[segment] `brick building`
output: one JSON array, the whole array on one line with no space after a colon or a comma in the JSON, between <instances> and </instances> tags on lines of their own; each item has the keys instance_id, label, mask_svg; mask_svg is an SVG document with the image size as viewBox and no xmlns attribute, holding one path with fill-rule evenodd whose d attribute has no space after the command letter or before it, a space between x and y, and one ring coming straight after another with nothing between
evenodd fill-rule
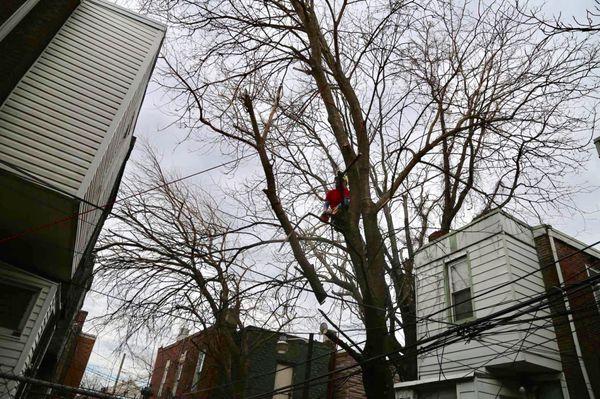
<instances>
[{"instance_id":1,"label":"brick building","mask_svg":"<svg viewBox=\"0 0 600 399\"><path fill-rule=\"evenodd\" d=\"M224 385L219 370L221 370L218 351L207 349L211 347L212 333L207 330L185 337L181 336L175 343L158 350L151 379L151 388L155 399L171 398L202 399L227 397L223 391ZM238 332L237 338L248 348L247 356L248 372L244 390L246 397L272 391L277 388L295 384L300 384L305 380L308 349L307 339L287 335L288 347L286 353L277 353L278 342L281 338L281 333L248 326L242 333ZM331 344L314 341L313 346L310 373L312 377L325 374L330 370L330 355L332 351ZM328 399L328 380L312 382L309 389L309 399ZM272 396L277 399L302 399L302 389L300 385L291 392ZM233 381L239 380L233 375Z\"/></svg>"},{"instance_id":2,"label":"brick building","mask_svg":"<svg viewBox=\"0 0 600 399\"><path fill-rule=\"evenodd\" d=\"M361 373L352 375L355 369L351 369L346 371L342 371L334 375L330 384L330 397L327 399L359 399L366 398ZM332 369L342 369L346 367L356 365L357 363L347 352L338 352L332 359Z\"/></svg>"},{"instance_id":3,"label":"brick building","mask_svg":"<svg viewBox=\"0 0 600 399\"><path fill-rule=\"evenodd\" d=\"M582 290L572 292L567 295L568 300L552 302L553 323L568 390L571 398L600 398L600 283L594 287L587 287ZM534 229L535 243L546 288L549 292L556 286L571 286L593 276L600 274L600 252L589 246L546 225L542 225Z\"/></svg>"},{"instance_id":4,"label":"brick building","mask_svg":"<svg viewBox=\"0 0 600 399\"><path fill-rule=\"evenodd\" d=\"M83 328L88 312L84 311L79 311L75 318L75 320L69 334L63 355L60 360L57 369L58 378L57 382L72 387L79 387L84 374L96 340L96 336L82 332Z\"/></svg>"}]
</instances>

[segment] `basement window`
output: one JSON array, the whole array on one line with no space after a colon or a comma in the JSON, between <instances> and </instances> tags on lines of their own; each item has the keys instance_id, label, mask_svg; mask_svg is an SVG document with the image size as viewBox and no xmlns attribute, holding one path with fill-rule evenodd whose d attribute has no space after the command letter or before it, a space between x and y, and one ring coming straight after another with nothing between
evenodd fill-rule
<instances>
[{"instance_id":1,"label":"basement window","mask_svg":"<svg viewBox=\"0 0 600 399\"><path fill-rule=\"evenodd\" d=\"M6 334L16 337L20 337L24 329L33 307L40 291L38 288L33 287L13 282L4 281L0 283L0 333Z\"/></svg>"},{"instance_id":2,"label":"basement window","mask_svg":"<svg viewBox=\"0 0 600 399\"><path fill-rule=\"evenodd\" d=\"M449 291L449 298L451 303L452 317L452 321L457 322L463 321L473 317L472 290L471 276L469 263L467 257L465 256L447 263L447 271Z\"/></svg>"}]
</instances>

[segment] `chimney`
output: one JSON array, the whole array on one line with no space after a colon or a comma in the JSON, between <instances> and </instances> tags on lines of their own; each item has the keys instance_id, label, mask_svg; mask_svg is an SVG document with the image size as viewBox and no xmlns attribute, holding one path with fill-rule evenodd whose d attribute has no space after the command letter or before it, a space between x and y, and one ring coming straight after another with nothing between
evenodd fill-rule
<instances>
[{"instance_id":1,"label":"chimney","mask_svg":"<svg viewBox=\"0 0 600 399\"><path fill-rule=\"evenodd\" d=\"M429 242L432 242L446 235L449 232L442 230L438 230L430 234L428 238Z\"/></svg>"},{"instance_id":2,"label":"chimney","mask_svg":"<svg viewBox=\"0 0 600 399\"><path fill-rule=\"evenodd\" d=\"M180 331L176 339L176 341L179 341L189 336L189 329L186 327L184 326L180 328Z\"/></svg>"}]
</instances>

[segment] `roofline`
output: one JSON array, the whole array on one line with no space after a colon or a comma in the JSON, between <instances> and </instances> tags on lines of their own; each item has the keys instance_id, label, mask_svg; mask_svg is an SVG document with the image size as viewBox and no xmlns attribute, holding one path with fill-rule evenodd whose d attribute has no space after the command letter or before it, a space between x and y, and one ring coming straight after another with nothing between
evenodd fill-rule
<instances>
[{"instance_id":1,"label":"roofline","mask_svg":"<svg viewBox=\"0 0 600 399\"><path fill-rule=\"evenodd\" d=\"M245 330L265 332L284 335L287 337L301 339L308 342L308 338L301 337L282 331L277 331L251 325L243 327L244 331ZM175 346L181 343L186 340L201 336L204 333L214 328L214 325L203 330L198 331L185 337L178 340L172 343L161 347L160 349L167 349ZM313 342L323 344L323 342L317 341ZM236 330L237 333L241 330Z\"/></svg>"},{"instance_id":2,"label":"roofline","mask_svg":"<svg viewBox=\"0 0 600 399\"><path fill-rule=\"evenodd\" d=\"M443 378L433 377L416 380L395 383L394 386L395 389L402 388L409 388L422 385L431 384L443 383L448 381L457 380L461 380L470 379L475 376L475 372L473 371L467 373L446 374Z\"/></svg>"},{"instance_id":3,"label":"roofline","mask_svg":"<svg viewBox=\"0 0 600 399\"><path fill-rule=\"evenodd\" d=\"M532 226L512 215L500 208L495 209L477 217L467 224L456 230L452 230L448 233L434 240L429 242L421 247L415 251L415 255L420 252L424 250L430 246L438 243L445 239L449 238L451 236L469 228L474 225L484 220L497 214L501 214L506 217L511 219L517 223L531 230L533 229Z\"/></svg>"},{"instance_id":4,"label":"roofline","mask_svg":"<svg viewBox=\"0 0 600 399\"><path fill-rule=\"evenodd\" d=\"M104 0L82 0L82 2L90 2L117 12L128 17L136 20L164 32L166 31L166 25L150 18L139 14L129 9Z\"/></svg>"},{"instance_id":5,"label":"roofline","mask_svg":"<svg viewBox=\"0 0 600 399\"><path fill-rule=\"evenodd\" d=\"M534 232L534 236L538 236L546 232L552 237L562 241L569 245L590 255L600 259L600 250L593 247L589 247L589 245L565 233L555 229L550 225L540 225L532 228Z\"/></svg>"}]
</instances>

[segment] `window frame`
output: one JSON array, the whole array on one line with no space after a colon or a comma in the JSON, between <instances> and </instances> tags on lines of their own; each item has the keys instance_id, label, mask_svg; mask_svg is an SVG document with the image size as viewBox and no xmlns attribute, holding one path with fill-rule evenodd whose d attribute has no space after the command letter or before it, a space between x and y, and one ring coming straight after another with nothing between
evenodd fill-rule
<instances>
[{"instance_id":1,"label":"window frame","mask_svg":"<svg viewBox=\"0 0 600 399\"><path fill-rule=\"evenodd\" d=\"M31 316L34 307L39 298L43 288L34 284L29 284L9 278L3 277L2 282L3 284L19 288L32 292L32 295L19 322L18 328L15 330L0 326L0 336L9 337L15 339L20 339L27 324Z\"/></svg>"},{"instance_id":2,"label":"window frame","mask_svg":"<svg viewBox=\"0 0 600 399\"><path fill-rule=\"evenodd\" d=\"M187 356L187 350L180 355L178 362L175 376L175 380L173 386L171 390L172 396L175 397L176 396L176 392L178 388L186 358Z\"/></svg>"},{"instance_id":3,"label":"window frame","mask_svg":"<svg viewBox=\"0 0 600 399\"><path fill-rule=\"evenodd\" d=\"M162 396L165 383L166 383L166 379L170 368L171 363L171 359L167 359L167 360L164 367L163 373L159 387L158 393L157 394L158 399Z\"/></svg>"},{"instance_id":4,"label":"window frame","mask_svg":"<svg viewBox=\"0 0 600 399\"><path fill-rule=\"evenodd\" d=\"M593 296L594 296L599 313L600 311L600 282L596 282L595 286L591 286ZM600 268L596 267L593 267L587 264L585 266L587 270L588 278L589 278L593 277L592 273L595 273L596 275L600 275Z\"/></svg>"},{"instance_id":5,"label":"window frame","mask_svg":"<svg viewBox=\"0 0 600 399\"><path fill-rule=\"evenodd\" d=\"M204 365L206 357L206 352L199 349L194 370L194 374L192 380L191 391L193 392L198 389L198 385L201 380L201 374L204 367Z\"/></svg>"},{"instance_id":6,"label":"window frame","mask_svg":"<svg viewBox=\"0 0 600 399\"><path fill-rule=\"evenodd\" d=\"M476 312L473 299L473 283L471 265L470 259L467 253L461 253L450 257L444 261L443 268L444 266L445 291L446 301L448 309L447 315L450 322L454 324L462 324L476 319ZM471 309L472 315L456 321L455 308L453 299L452 282L450 270L451 266L462 261L465 262L467 268L471 305Z\"/></svg>"}]
</instances>

